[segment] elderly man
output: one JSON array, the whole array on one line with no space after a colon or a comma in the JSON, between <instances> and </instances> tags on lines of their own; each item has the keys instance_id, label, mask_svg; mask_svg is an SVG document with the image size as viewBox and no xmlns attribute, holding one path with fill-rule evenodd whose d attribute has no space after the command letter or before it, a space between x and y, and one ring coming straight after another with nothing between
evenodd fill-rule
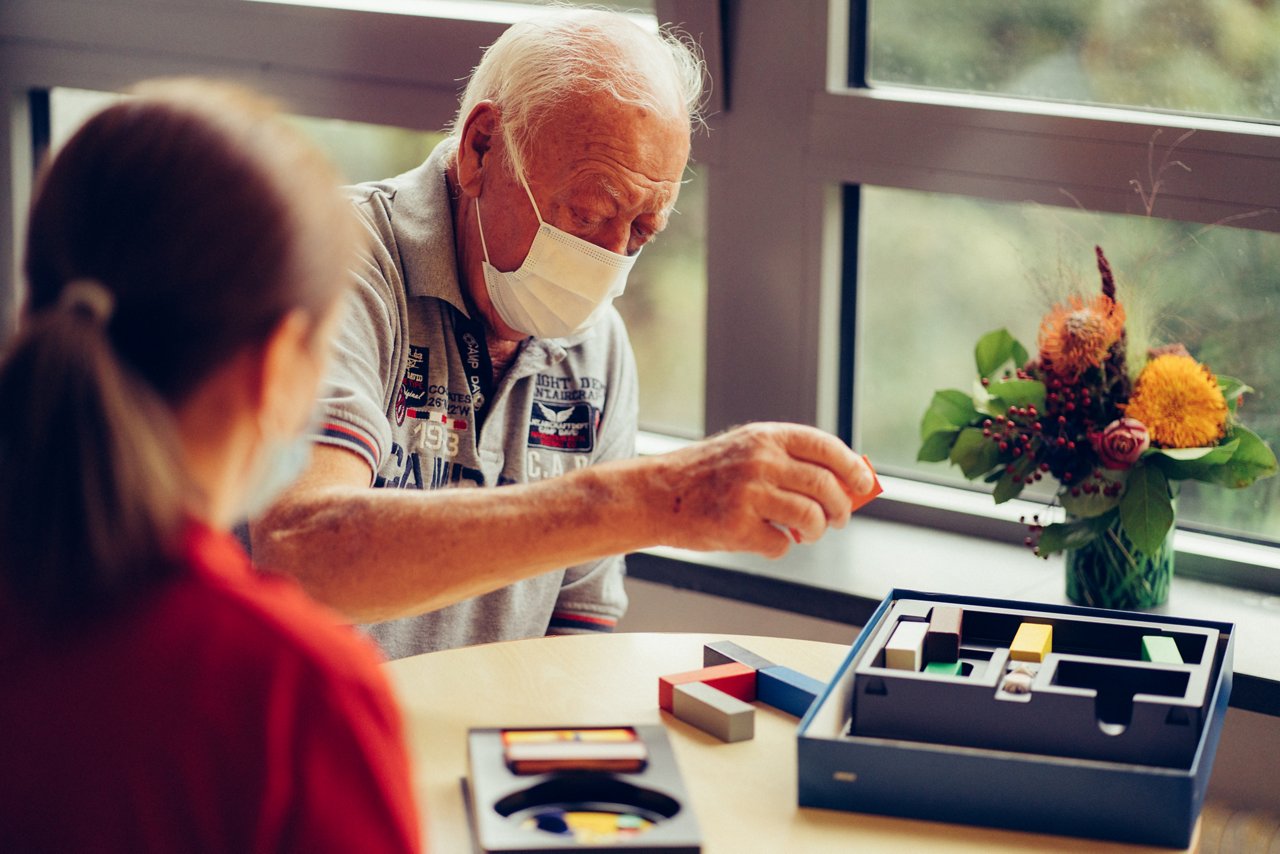
<instances>
[{"instance_id":1,"label":"elderly man","mask_svg":"<svg viewBox=\"0 0 1280 854\"><path fill-rule=\"evenodd\" d=\"M626 608L621 553L657 544L781 555L794 538L811 541L848 518L851 495L870 491L873 479L863 460L830 435L798 425L749 425L665 456L633 459L637 402L635 369L623 322L612 307L641 248L664 229L679 192L703 78L700 61L679 40L645 31L620 14L563 11L511 27L487 52L468 83L452 133L419 168L387 182L356 187L356 202L373 239L337 349L322 427L308 472L253 529L255 553L264 565L295 573L313 594L364 623L392 658L466 644L568 631L609 630Z\"/></svg>"}]
</instances>

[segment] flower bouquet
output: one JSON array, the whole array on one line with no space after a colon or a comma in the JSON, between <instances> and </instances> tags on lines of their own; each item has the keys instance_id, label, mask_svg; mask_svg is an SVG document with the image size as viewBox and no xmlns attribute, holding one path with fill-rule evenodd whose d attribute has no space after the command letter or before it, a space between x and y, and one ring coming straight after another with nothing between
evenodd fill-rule
<instances>
[{"instance_id":1,"label":"flower bouquet","mask_svg":"<svg viewBox=\"0 0 1280 854\"><path fill-rule=\"evenodd\" d=\"M1079 604L1117 608L1150 608L1166 600L1172 567L1177 482L1192 479L1238 489L1277 472L1277 457L1264 441L1238 421L1237 409L1249 388L1237 379L1212 373L1179 343L1155 348L1131 365L1127 354L1124 306L1117 300L1114 277L1101 247L1096 250L1102 292L1091 297L1076 295L1053 307L1041 322L1036 359L1004 328L982 336L975 349L978 379L973 391L938 390L922 420L919 461L952 461L966 477L992 483L997 504L1013 499L1028 485L1050 478L1056 480L1055 498L1066 512L1066 521L1041 526L1035 517L1027 543L1040 556L1066 551L1068 596Z\"/></svg>"}]
</instances>

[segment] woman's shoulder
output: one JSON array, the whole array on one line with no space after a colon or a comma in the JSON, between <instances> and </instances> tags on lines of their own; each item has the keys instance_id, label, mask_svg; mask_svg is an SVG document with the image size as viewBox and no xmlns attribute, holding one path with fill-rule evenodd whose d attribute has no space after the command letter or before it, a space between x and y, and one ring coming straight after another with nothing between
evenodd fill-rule
<instances>
[{"instance_id":1,"label":"woman's shoulder","mask_svg":"<svg viewBox=\"0 0 1280 854\"><path fill-rule=\"evenodd\" d=\"M192 569L186 584L188 590L178 594L185 602L174 603L181 610L187 607L199 610L203 631L215 633L203 640L232 658L247 658L260 665L295 670L311 680L372 685L382 691L386 686L379 667L383 660L374 642L346 623L340 614L310 598L293 578L253 568L238 541L220 532L198 528L188 532L183 549Z\"/></svg>"}]
</instances>

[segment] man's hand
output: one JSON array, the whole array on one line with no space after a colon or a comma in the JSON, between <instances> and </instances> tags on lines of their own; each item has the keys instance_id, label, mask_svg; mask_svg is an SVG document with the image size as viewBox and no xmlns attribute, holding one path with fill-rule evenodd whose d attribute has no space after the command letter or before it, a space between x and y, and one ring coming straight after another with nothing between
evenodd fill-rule
<instances>
[{"instance_id":1,"label":"man's hand","mask_svg":"<svg viewBox=\"0 0 1280 854\"><path fill-rule=\"evenodd\" d=\"M751 551L775 558L785 553L793 541L810 542L819 538L829 526L844 527L853 506L852 497L870 494L877 482L866 461L833 436L814 428L793 424L757 423L740 427L678 451L647 460L654 466L646 490L652 497L651 518L657 527L656 538L664 544L699 550Z\"/></svg>"}]
</instances>

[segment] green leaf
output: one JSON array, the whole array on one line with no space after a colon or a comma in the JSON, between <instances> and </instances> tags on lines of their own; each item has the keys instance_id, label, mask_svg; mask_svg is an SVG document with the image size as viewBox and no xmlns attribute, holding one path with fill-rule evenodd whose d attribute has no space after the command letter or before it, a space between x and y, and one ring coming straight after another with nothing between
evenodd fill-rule
<instances>
[{"instance_id":1,"label":"green leaf","mask_svg":"<svg viewBox=\"0 0 1280 854\"><path fill-rule=\"evenodd\" d=\"M1232 438L1220 445L1207 447L1178 449L1149 449L1143 456L1144 463L1157 465L1170 480L1195 479L1216 483L1216 472L1218 468L1229 461L1237 450L1240 441L1236 438Z\"/></svg>"},{"instance_id":2,"label":"green leaf","mask_svg":"<svg viewBox=\"0 0 1280 854\"><path fill-rule=\"evenodd\" d=\"M1119 506L1120 517L1125 533L1138 549L1148 554L1153 554L1159 549L1174 521L1174 513L1168 479L1157 466L1139 465L1130 470L1128 481Z\"/></svg>"},{"instance_id":3,"label":"green leaf","mask_svg":"<svg viewBox=\"0 0 1280 854\"><path fill-rule=\"evenodd\" d=\"M1232 415L1236 412L1237 402L1241 396L1255 390L1237 378L1222 375L1217 375L1217 382Z\"/></svg>"},{"instance_id":4,"label":"green leaf","mask_svg":"<svg viewBox=\"0 0 1280 854\"><path fill-rule=\"evenodd\" d=\"M1230 459L1239 441L1234 439L1221 445L1191 448L1152 448L1147 452L1151 455L1160 455L1177 461L1224 462Z\"/></svg>"},{"instance_id":5,"label":"green leaf","mask_svg":"<svg viewBox=\"0 0 1280 854\"><path fill-rule=\"evenodd\" d=\"M924 440L917 457L917 461L926 462L940 462L948 459L949 455L959 433L958 429L937 430Z\"/></svg>"},{"instance_id":6,"label":"green leaf","mask_svg":"<svg viewBox=\"0 0 1280 854\"><path fill-rule=\"evenodd\" d=\"M971 427L961 430L949 455L950 460L960 467L966 478L973 479L981 476L998 464L999 450L995 442L983 436L980 428Z\"/></svg>"},{"instance_id":7,"label":"green leaf","mask_svg":"<svg viewBox=\"0 0 1280 854\"><path fill-rule=\"evenodd\" d=\"M1039 410L1043 411L1045 400L1045 387L1042 382L1035 380L1012 379L989 384L988 390L992 397L999 401L1003 410L1011 406L1023 407L1028 406L1034 406Z\"/></svg>"},{"instance_id":8,"label":"green leaf","mask_svg":"<svg viewBox=\"0 0 1280 854\"><path fill-rule=\"evenodd\" d=\"M1006 467L999 467L995 473L996 486L993 492L993 497L996 504L1004 503L1018 496L1026 484L1027 477L1035 469L1035 460L1028 456L1023 456L1015 459L1013 463L1014 468L1013 472L1009 472ZM988 483L994 478L988 477Z\"/></svg>"},{"instance_id":9,"label":"green leaf","mask_svg":"<svg viewBox=\"0 0 1280 854\"><path fill-rule=\"evenodd\" d=\"M970 424L981 417L974 407L970 396L960 391L949 389L936 392L928 409L921 420L920 438L925 441L933 434L941 430L955 430Z\"/></svg>"},{"instance_id":10,"label":"green leaf","mask_svg":"<svg viewBox=\"0 0 1280 854\"><path fill-rule=\"evenodd\" d=\"M1244 488L1260 478L1274 475L1277 471L1277 460L1275 454L1267 443L1243 425L1236 424L1230 430L1228 436L1239 440L1239 444L1229 460L1212 471L1207 479L1230 488Z\"/></svg>"},{"instance_id":11,"label":"green leaf","mask_svg":"<svg viewBox=\"0 0 1280 854\"><path fill-rule=\"evenodd\" d=\"M1020 477L1015 483L1014 479L1016 475L1005 472L996 483L993 493L993 497L996 504L1004 503L1018 496L1026 485Z\"/></svg>"},{"instance_id":12,"label":"green leaf","mask_svg":"<svg viewBox=\"0 0 1280 854\"><path fill-rule=\"evenodd\" d=\"M1104 533L1116 519L1116 513L1112 511L1100 516L1075 520L1065 523L1055 523L1045 527L1041 534L1038 545L1038 554L1047 555L1069 549L1082 547Z\"/></svg>"},{"instance_id":13,"label":"green leaf","mask_svg":"<svg viewBox=\"0 0 1280 854\"><path fill-rule=\"evenodd\" d=\"M1004 328L987 333L980 338L975 348L975 359L980 376L990 378L1006 363L1012 361L1014 368L1022 367L1028 359L1027 350Z\"/></svg>"},{"instance_id":14,"label":"green leaf","mask_svg":"<svg viewBox=\"0 0 1280 854\"><path fill-rule=\"evenodd\" d=\"M1120 495L1105 496L1101 490L1094 493L1086 493L1082 491L1078 496L1072 496L1069 489L1059 494L1059 501L1066 512L1074 516L1085 518L1096 517L1108 512L1118 506L1121 499Z\"/></svg>"}]
</instances>

